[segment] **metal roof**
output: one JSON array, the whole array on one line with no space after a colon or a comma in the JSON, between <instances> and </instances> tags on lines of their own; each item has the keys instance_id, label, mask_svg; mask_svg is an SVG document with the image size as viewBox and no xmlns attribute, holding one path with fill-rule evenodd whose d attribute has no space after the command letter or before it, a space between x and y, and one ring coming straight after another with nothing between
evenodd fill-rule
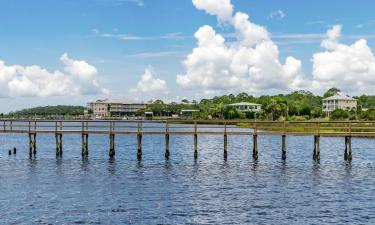
<instances>
[{"instance_id":1,"label":"metal roof","mask_svg":"<svg viewBox=\"0 0 375 225\"><path fill-rule=\"evenodd\" d=\"M261 104L252 103L246 102L241 102L237 103L229 104L229 106L261 106Z\"/></svg>"},{"instance_id":2,"label":"metal roof","mask_svg":"<svg viewBox=\"0 0 375 225\"><path fill-rule=\"evenodd\" d=\"M347 95L340 93L339 94L326 98L322 99L325 100L358 100L356 99L355 99Z\"/></svg>"}]
</instances>

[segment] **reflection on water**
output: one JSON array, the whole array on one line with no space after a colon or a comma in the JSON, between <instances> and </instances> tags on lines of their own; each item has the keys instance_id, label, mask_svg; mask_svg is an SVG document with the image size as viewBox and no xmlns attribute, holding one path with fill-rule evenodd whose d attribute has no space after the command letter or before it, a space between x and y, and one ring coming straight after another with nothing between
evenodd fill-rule
<instances>
[{"instance_id":1,"label":"reflection on water","mask_svg":"<svg viewBox=\"0 0 375 225\"><path fill-rule=\"evenodd\" d=\"M27 224L34 223L68 224L77 223L133 224L308 224L344 224L363 223L372 224L375 220L373 212L375 205L375 140L365 139L353 139L353 160L350 164L343 160L344 140L340 138L321 138L321 159L319 163L312 161L313 137L287 137L287 161L281 160L281 139L277 136L258 137L259 159L253 161L251 137L228 137L228 160L223 159L223 137L201 136L198 143L199 152L198 159L194 160L193 136L171 136L169 161L164 158L164 136L144 136L142 161L137 161L136 136L116 136L116 157L109 160L108 153L109 144L107 136L89 135L89 159L81 159L80 135L63 135L63 158L56 160L54 135L37 135L37 159L28 159L27 135L0 135L0 224L21 223ZM8 149L17 147L17 155L8 156Z\"/></svg>"}]
</instances>

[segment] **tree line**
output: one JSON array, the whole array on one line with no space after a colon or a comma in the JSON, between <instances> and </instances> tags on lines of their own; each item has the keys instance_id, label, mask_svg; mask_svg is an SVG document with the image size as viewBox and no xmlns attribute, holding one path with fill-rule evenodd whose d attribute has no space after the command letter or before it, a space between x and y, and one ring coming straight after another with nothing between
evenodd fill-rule
<instances>
[{"instance_id":1,"label":"tree line","mask_svg":"<svg viewBox=\"0 0 375 225\"><path fill-rule=\"evenodd\" d=\"M307 91L295 91L288 94L268 95L264 95L256 97L243 92L236 95L230 94L207 99L203 99L199 101L192 101L184 100L180 103L174 102L167 104L160 100L156 100L150 103L145 111L152 111L155 116L171 116L175 114L180 114L182 109L194 109L199 110L191 115L195 119L253 119L255 118L265 120L306 120L322 118L326 116L322 110L322 99L332 96L341 92L338 88L333 87L325 92L323 96L319 96ZM331 119L371 120L375 120L375 96L364 95L357 97L353 97L358 100L358 109L349 111L337 109L331 113ZM227 105L239 102L248 102L262 104L262 110L257 113L251 112L243 113Z\"/></svg>"},{"instance_id":2,"label":"tree line","mask_svg":"<svg viewBox=\"0 0 375 225\"><path fill-rule=\"evenodd\" d=\"M11 112L6 116L13 116L11 117L18 116L76 116L83 115L84 113L84 109L86 109L82 106L74 106L59 105L55 106L50 106L36 107L25 109L20 110L12 112Z\"/></svg>"},{"instance_id":3,"label":"tree line","mask_svg":"<svg viewBox=\"0 0 375 225\"><path fill-rule=\"evenodd\" d=\"M195 119L250 119L273 120L308 120L321 118L325 117L322 110L322 99L336 94L341 91L336 88L331 88L325 92L323 96L319 96L307 91L295 91L288 94L268 95L264 95L256 97L244 92L236 95L231 94L202 99L198 101L183 100L179 103L176 102L166 103L161 100L157 100L150 102L147 108L138 113L143 116L145 111L152 111L156 117L160 117L176 115L180 115L182 109L191 109L198 110L190 115ZM330 115L332 119L340 120L344 119L357 120L375 120L375 96L365 95L355 97L358 101L358 106L357 110L335 110ZM78 116L84 115L84 106L70 106L59 105L53 106L36 107L12 112L5 116ZM238 102L248 102L260 104L263 109L257 113L251 112L243 113L227 105Z\"/></svg>"}]
</instances>

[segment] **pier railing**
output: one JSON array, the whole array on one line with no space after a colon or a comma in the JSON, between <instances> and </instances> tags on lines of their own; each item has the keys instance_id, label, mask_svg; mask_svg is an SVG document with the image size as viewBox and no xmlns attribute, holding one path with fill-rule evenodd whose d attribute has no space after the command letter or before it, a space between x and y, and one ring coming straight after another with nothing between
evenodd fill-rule
<instances>
[{"instance_id":1,"label":"pier railing","mask_svg":"<svg viewBox=\"0 0 375 225\"><path fill-rule=\"evenodd\" d=\"M170 154L169 147L169 140L171 135L192 135L194 138L194 157L198 158L198 136L205 135L218 135L223 136L224 158L227 158L228 135L241 135L253 137L253 155L254 159L258 158L257 136L262 135L280 135L282 138L282 158L286 159L286 135L305 136L314 136L314 149L313 158L319 160L320 157L319 142L321 136L326 137L345 137L345 149L344 158L350 160L351 158L351 137L358 137L375 138L375 122L367 121L283 121L248 121L240 120L236 121L232 120L228 121L221 120L193 121L183 121L179 120L173 121L153 121L147 120L143 121L117 120L20 120L0 120L0 133L24 133L29 135L30 157L36 154L36 134L54 134L56 138L56 156L62 156L62 134L82 134L82 157L88 157L88 135L109 135L109 144L110 142L109 157L115 157L115 135L137 135L138 148L137 155L138 159L142 159L142 139L143 135L161 135L165 136L165 157L169 158Z\"/></svg>"}]
</instances>

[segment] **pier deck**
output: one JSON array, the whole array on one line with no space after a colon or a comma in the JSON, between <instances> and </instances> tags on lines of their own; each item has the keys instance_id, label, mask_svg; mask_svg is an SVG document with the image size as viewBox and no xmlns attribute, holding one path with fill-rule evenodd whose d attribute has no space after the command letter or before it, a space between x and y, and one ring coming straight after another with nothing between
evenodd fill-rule
<instances>
[{"instance_id":1,"label":"pier deck","mask_svg":"<svg viewBox=\"0 0 375 225\"><path fill-rule=\"evenodd\" d=\"M184 120L166 121L155 121L149 120L141 121L137 120L133 121L127 120L36 120L14 119L10 120L0 120L0 133L7 134L12 133L29 134L30 157L36 154L36 134L54 134L56 138L56 156L62 156L62 138L63 134L78 134L82 135L82 157L88 157L88 135L109 135L110 146L109 153L110 158L115 156L115 135L136 135L138 142L138 149L137 156L140 160L142 156L142 135L160 135L165 136L166 158L170 157L169 146L169 140L171 135L190 135L194 137L194 157L198 158L198 136L207 135L216 135L223 136L224 154L224 158L227 159L227 136L238 135L253 137L253 155L254 159L258 159L258 154L257 137L261 135L280 135L282 139L282 159L286 159L286 135L301 136L314 136L314 144L313 159L320 160L320 151L319 147L320 137L345 137L345 148L344 157L347 161L352 159L351 142L351 138L375 138L375 122L349 121L320 121L316 122L310 121L285 121L281 122L259 121L246 121L242 120L236 121L213 120L201 121Z\"/></svg>"}]
</instances>

